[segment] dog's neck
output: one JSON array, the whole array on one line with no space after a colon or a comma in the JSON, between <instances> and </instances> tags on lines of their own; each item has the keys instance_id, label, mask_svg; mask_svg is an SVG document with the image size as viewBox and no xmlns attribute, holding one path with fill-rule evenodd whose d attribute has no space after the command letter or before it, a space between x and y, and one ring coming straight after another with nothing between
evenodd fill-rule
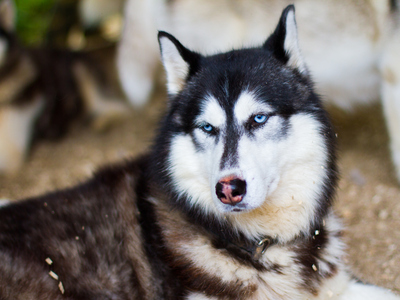
<instances>
[{"instance_id":1,"label":"dog's neck","mask_svg":"<svg viewBox=\"0 0 400 300\"><path fill-rule=\"evenodd\" d=\"M227 251L233 256L243 263L260 270L265 270L265 259L268 255L270 248L277 246L281 247L298 247L305 250L305 253L317 251L316 256L325 247L329 233L325 228L325 223L324 219L317 223L309 226L309 229L305 232L300 232L290 240L281 240L279 236L261 236L257 238L247 236L233 227L229 220L224 218L220 219L216 217L200 213L196 208L189 209L180 203L175 202L164 193L159 191L158 195L154 195L149 200L162 217L159 220L163 238L168 244L177 246L177 244L181 243L186 245L183 249L187 249L187 245L197 245L196 240L202 240L201 245L207 244L213 248Z\"/></svg>"},{"instance_id":2,"label":"dog's neck","mask_svg":"<svg viewBox=\"0 0 400 300\"><path fill-rule=\"evenodd\" d=\"M214 244L223 248L225 248L229 251L230 250L233 252L240 253L244 256L251 258L251 260L258 261L268 249L271 245L272 246L279 241L275 238L269 237L267 236L259 240L253 241L244 238L240 239L227 239L226 237L222 236L215 232L211 232L214 238Z\"/></svg>"},{"instance_id":3,"label":"dog's neck","mask_svg":"<svg viewBox=\"0 0 400 300\"><path fill-rule=\"evenodd\" d=\"M246 235L233 229L233 227L228 220L220 221L216 216L207 216L199 214L197 215L193 215L189 213L186 213L192 223L196 224L205 230L210 236L216 248L223 248L239 256L243 257L243 259L249 259L253 261L258 261L268 249L270 247L278 243L278 238L269 236L263 236L257 239L246 237Z\"/></svg>"}]
</instances>

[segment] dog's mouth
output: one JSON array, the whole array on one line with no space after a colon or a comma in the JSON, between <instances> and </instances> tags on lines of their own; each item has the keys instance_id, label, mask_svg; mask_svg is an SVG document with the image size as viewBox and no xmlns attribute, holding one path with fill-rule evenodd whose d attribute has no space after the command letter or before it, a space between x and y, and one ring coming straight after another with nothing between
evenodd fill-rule
<instances>
[{"instance_id":1,"label":"dog's mouth","mask_svg":"<svg viewBox=\"0 0 400 300\"><path fill-rule=\"evenodd\" d=\"M240 208L234 208L233 207L232 212L241 212L244 210Z\"/></svg>"},{"instance_id":2,"label":"dog's mouth","mask_svg":"<svg viewBox=\"0 0 400 300\"><path fill-rule=\"evenodd\" d=\"M238 204L234 205L236 206L226 205L224 205L225 211L229 213L238 213L246 211L250 210L249 209L246 204L242 203Z\"/></svg>"}]
</instances>

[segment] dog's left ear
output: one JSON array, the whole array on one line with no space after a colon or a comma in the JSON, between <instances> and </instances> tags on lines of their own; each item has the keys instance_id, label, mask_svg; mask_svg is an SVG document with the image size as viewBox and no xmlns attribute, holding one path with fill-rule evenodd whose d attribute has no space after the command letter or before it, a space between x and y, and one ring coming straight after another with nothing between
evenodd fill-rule
<instances>
[{"instance_id":1,"label":"dog's left ear","mask_svg":"<svg viewBox=\"0 0 400 300\"><path fill-rule=\"evenodd\" d=\"M186 48L173 36L166 32L160 31L158 37L161 53L162 61L166 72L168 93L173 96L180 92L184 87L187 80L198 70L198 66L201 58L200 54L191 51Z\"/></svg>"},{"instance_id":2,"label":"dog's left ear","mask_svg":"<svg viewBox=\"0 0 400 300\"><path fill-rule=\"evenodd\" d=\"M278 24L274 32L267 40L262 47L272 52L275 57L291 68L296 69L302 74L307 75L308 73L305 63L300 51L298 39L298 34L296 22L295 17L295 10L294 5L289 5L284 9L282 13Z\"/></svg>"}]
</instances>

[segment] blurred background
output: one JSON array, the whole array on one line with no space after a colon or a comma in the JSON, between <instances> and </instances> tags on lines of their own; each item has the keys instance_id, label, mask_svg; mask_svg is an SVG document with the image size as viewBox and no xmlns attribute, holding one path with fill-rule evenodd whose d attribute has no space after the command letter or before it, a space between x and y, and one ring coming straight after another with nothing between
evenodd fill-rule
<instances>
[{"instance_id":1,"label":"blurred background","mask_svg":"<svg viewBox=\"0 0 400 300\"><path fill-rule=\"evenodd\" d=\"M122 14L123 0L115 0L111 1L103 0L87 0L83 1L75 0L16 0L17 15L16 30L22 42L27 45L32 46L45 46L67 47L74 50L97 47L107 44L116 42L119 38L122 27Z\"/></svg>"}]
</instances>

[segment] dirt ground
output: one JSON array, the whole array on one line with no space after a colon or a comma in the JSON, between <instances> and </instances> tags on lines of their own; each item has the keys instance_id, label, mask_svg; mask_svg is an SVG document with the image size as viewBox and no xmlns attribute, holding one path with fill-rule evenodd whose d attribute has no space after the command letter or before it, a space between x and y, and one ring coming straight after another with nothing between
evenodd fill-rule
<instances>
[{"instance_id":1,"label":"dirt ground","mask_svg":"<svg viewBox=\"0 0 400 300\"><path fill-rule=\"evenodd\" d=\"M330 109L338 134L341 177L335 208L338 214L342 216L347 229L344 235L348 245L347 262L357 277L365 281L391 288L400 293L400 187L394 176L388 148L388 139L380 105L360 109L352 114ZM14 200L37 195L60 188L71 186L87 178L101 165L135 156L146 151L151 142L157 122L165 106L165 94L161 91L157 91L150 104L141 111L132 111L130 116L103 133L95 132L87 126L78 125L60 142L43 142L34 147L23 169L13 176L0 177L0 197Z\"/></svg>"}]
</instances>

